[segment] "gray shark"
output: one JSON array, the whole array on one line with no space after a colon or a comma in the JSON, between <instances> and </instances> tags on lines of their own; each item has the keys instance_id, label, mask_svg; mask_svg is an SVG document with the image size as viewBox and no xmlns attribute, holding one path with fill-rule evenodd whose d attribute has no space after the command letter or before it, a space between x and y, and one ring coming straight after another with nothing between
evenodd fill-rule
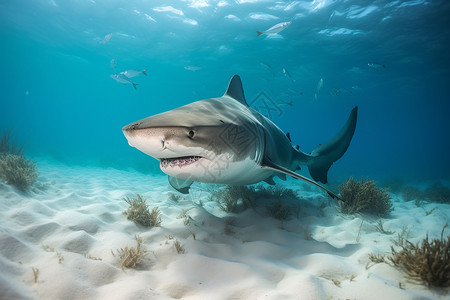
<instances>
[{"instance_id":1,"label":"gray shark","mask_svg":"<svg viewBox=\"0 0 450 300\"><path fill-rule=\"evenodd\" d=\"M328 168L346 152L355 131L357 116L357 106L353 109L344 127L328 142L317 147L309 154L300 151L298 146L292 146L288 135L270 120L249 106L245 99L240 77L234 74L225 93L222 97L202 100L134 122L122 128L124 134L130 145L160 161L160 169L169 176L169 182L174 188L183 193L188 193L190 185L195 181L209 183L235 185L249 185L264 181L270 184L275 184L273 177L277 176L284 180L288 175L314 185L326 191L332 198L341 198L317 182L327 183ZM300 169L300 165L307 165L313 180L294 172Z\"/></svg>"}]
</instances>

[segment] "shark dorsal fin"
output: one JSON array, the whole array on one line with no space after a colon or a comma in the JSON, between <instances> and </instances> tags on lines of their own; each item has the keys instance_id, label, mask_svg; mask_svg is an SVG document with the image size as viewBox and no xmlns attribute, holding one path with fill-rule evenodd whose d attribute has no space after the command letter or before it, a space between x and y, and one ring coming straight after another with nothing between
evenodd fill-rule
<instances>
[{"instance_id":1,"label":"shark dorsal fin","mask_svg":"<svg viewBox=\"0 0 450 300\"><path fill-rule=\"evenodd\" d=\"M234 75L231 80L229 84L226 92L225 95L227 95L238 101L242 104L246 106L248 106L247 102L246 102L243 89L241 80L239 76L238 75Z\"/></svg>"}]
</instances>

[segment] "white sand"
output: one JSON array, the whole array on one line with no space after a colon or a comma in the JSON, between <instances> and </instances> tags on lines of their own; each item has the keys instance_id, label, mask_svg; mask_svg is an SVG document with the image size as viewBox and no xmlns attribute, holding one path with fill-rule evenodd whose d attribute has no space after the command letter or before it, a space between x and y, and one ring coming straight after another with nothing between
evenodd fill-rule
<instances>
[{"instance_id":1,"label":"white sand","mask_svg":"<svg viewBox=\"0 0 450 300\"><path fill-rule=\"evenodd\" d=\"M392 235L383 234L375 229L378 218L369 219L358 216L343 216L320 192L304 190L302 184L293 180L286 183L305 199L295 204L293 217L283 223L268 216L264 203L238 214L227 214L220 210L216 202L208 201L208 184L194 184L192 193L176 202L167 199L171 191L165 176L151 176L132 172L67 166L59 164L38 163L39 182L30 193L22 193L10 186L0 183L0 299L257 299L449 299L441 290L431 290L419 283L407 280L400 271L384 263L366 268L369 253L389 254L392 241L405 225L410 231L409 240L419 242L429 233L430 238L439 238L442 227L450 219L450 206L442 204L428 204L419 208L412 202L404 202L393 194L395 209L390 218L383 219L385 229L396 232ZM158 206L162 213L162 227L150 229L138 226L126 219L122 213L128 206L121 198L137 194L144 194L150 207ZM149 253L136 269L121 269L119 259L111 254L111 250L135 245L134 234L140 234ZM190 222L187 226L179 216L184 209L189 209ZM185 249L185 254L178 254L173 244L177 239ZM35 283L32 268L40 269ZM228 234L224 234L227 223L232 223L228 227ZM426 211L437 208L427 217ZM325 208L319 207L326 202Z\"/></svg>"}]
</instances>

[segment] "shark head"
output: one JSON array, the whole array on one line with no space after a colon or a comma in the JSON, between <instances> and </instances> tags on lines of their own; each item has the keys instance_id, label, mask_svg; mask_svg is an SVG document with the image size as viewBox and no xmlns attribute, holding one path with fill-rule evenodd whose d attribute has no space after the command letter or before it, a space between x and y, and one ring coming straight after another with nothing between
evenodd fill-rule
<instances>
[{"instance_id":1,"label":"shark head","mask_svg":"<svg viewBox=\"0 0 450 300\"><path fill-rule=\"evenodd\" d=\"M134 122L122 128L129 145L160 161L160 168L164 173L177 178L195 181L215 183L229 183L240 176L248 168L258 166L262 159L264 148L264 135L260 131L259 121L255 118L245 102L240 79L236 76L231 81L227 91L222 97L203 100L191 103L187 105Z\"/></svg>"}]
</instances>

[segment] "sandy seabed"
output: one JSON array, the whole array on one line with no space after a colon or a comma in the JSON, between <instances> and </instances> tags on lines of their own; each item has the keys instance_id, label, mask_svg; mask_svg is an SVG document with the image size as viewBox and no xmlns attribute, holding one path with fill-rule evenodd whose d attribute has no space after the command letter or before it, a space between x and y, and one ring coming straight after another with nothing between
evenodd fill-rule
<instances>
[{"instance_id":1,"label":"sandy seabed","mask_svg":"<svg viewBox=\"0 0 450 300\"><path fill-rule=\"evenodd\" d=\"M209 200L211 185L195 184L190 194L174 202L169 196L175 192L168 186L166 175L154 176L120 170L69 166L57 163L40 162L37 166L40 173L38 182L29 193L20 192L13 187L0 183L0 299L398 299L450 299L445 290L428 288L419 282L406 279L400 271L386 263L374 264L368 259L371 253L390 254L390 247L398 234L406 227L409 231L409 240L414 243L421 241L428 233L430 238L439 238L443 225L450 220L450 205L430 203L420 207L393 194L394 209L389 218L382 219L385 229L395 233L386 235L376 229L378 218L343 215L329 199L320 192L306 188L303 184L293 180L281 183L297 192L303 199L298 203L289 203L292 207L292 217L283 222L270 217L263 203L237 214L224 213L215 201ZM151 208L160 207L162 219L161 227L150 228L139 226L125 218L122 212L129 207L122 197L134 197L137 193L142 194ZM121 269L116 250L136 245L135 234L141 237L148 254L135 269ZM185 250L184 254L179 254L174 245L177 240Z\"/></svg>"}]
</instances>

